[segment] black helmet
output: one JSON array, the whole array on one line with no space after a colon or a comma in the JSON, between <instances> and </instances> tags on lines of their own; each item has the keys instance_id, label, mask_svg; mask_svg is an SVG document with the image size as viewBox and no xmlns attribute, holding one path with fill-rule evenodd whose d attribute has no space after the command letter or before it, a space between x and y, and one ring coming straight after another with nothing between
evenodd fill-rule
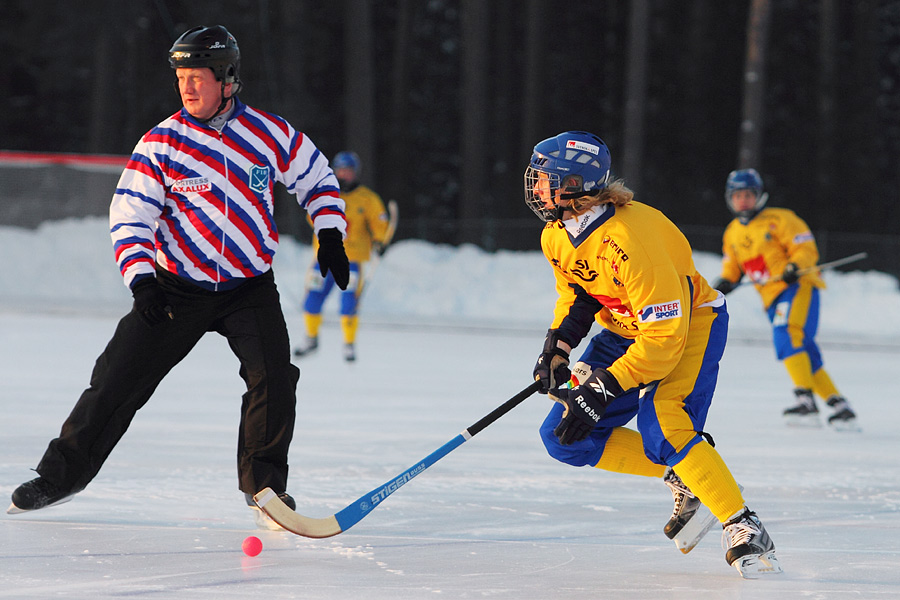
<instances>
[{"instance_id":1,"label":"black helmet","mask_svg":"<svg viewBox=\"0 0 900 600\"><path fill-rule=\"evenodd\" d=\"M235 83L240 88L241 83L239 78L240 60L240 52L234 36L230 34L226 28L220 25L210 26L198 26L183 33L175 42L169 51L169 61L172 68L198 68L207 67L213 70L216 78L224 83Z\"/></svg>"}]
</instances>

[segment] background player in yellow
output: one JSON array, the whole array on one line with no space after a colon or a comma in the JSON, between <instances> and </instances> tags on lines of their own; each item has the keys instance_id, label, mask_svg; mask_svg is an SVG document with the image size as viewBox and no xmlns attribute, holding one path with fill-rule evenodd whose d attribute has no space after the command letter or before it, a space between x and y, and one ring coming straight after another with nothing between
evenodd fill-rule
<instances>
[{"instance_id":1,"label":"background player in yellow","mask_svg":"<svg viewBox=\"0 0 900 600\"><path fill-rule=\"evenodd\" d=\"M763 191L763 180L755 169L743 169L730 172L726 184L726 203L736 218L726 227L723 239L723 259L721 276L714 286L727 295L745 275L752 281L760 295L772 327L776 357L783 362L793 383L797 404L784 410L784 417L793 425L821 426L818 410L813 394L820 396L833 410L827 421L837 429L856 429L856 417L848 402L839 392L824 367L820 350L815 340L819 316L819 290L826 286L816 270L800 276L799 271L816 265L819 255L815 240L807 224L791 210L784 208L765 208L768 194Z\"/></svg>"},{"instance_id":2,"label":"background player in yellow","mask_svg":"<svg viewBox=\"0 0 900 600\"><path fill-rule=\"evenodd\" d=\"M358 325L358 310L359 300L365 281L365 268L373 251L381 254L389 240L389 218L379 194L358 182L362 164L356 152L343 151L334 156L331 166L340 184L341 196L346 205L347 233L344 244L350 264L350 281L345 290L340 292L340 322L343 339L343 358L350 362L356 359L355 342ZM318 349L318 337L322 319L322 307L328 295L334 287L334 281L330 273L322 276L318 265L315 261L310 267L306 279L306 297L304 303L304 319L307 335L303 345L295 349L294 354L298 358ZM316 256L317 240L313 239L313 256Z\"/></svg>"},{"instance_id":3,"label":"background player in yellow","mask_svg":"<svg viewBox=\"0 0 900 600\"><path fill-rule=\"evenodd\" d=\"M675 497L675 511L663 530L686 553L715 522L722 523L727 561L745 577L781 572L771 539L755 513L746 508L740 488L703 429L716 385L719 362L724 351L728 318L724 296L710 286L694 267L691 247L682 233L660 211L633 200L633 194L621 180L610 181L611 158L605 143L592 133L566 132L536 144L525 178L526 204L547 223L541 237L542 250L553 267L558 295L554 316L533 374L543 385L542 391L557 401L539 430L549 454L564 463L644 476L665 478ZM596 319L602 330L590 340L578 363L569 371L569 354L588 334ZM637 431L624 427L636 417Z\"/></svg>"}]
</instances>

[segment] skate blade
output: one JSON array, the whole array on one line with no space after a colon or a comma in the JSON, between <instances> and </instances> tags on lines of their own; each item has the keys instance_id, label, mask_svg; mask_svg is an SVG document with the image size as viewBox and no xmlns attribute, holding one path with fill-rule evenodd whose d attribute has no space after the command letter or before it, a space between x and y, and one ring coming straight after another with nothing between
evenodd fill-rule
<instances>
[{"instance_id":1,"label":"skate blade","mask_svg":"<svg viewBox=\"0 0 900 600\"><path fill-rule=\"evenodd\" d=\"M284 531L284 528L282 527L257 507L250 507L254 512L254 517L256 525L258 529L274 531Z\"/></svg>"},{"instance_id":2,"label":"skate blade","mask_svg":"<svg viewBox=\"0 0 900 600\"><path fill-rule=\"evenodd\" d=\"M750 555L742 557L734 562L733 565L744 579L755 579L767 575L779 574L783 572L779 562L773 550L760 555Z\"/></svg>"},{"instance_id":3,"label":"skate blade","mask_svg":"<svg viewBox=\"0 0 900 600\"><path fill-rule=\"evenodd\" d=\"M818 413L810 415L787 415L784 417L786 425L790 427L805 428L821 428L822 424Z\"/></svg>"},{"instance_id":4,"label":"skate blade","mask_svg":"<svg viewBox=\"0 0 900 600\"><path fill-rule=\"evenodd\" d=\"M847 432L860 432L862 431L855 418L850 420L834 421L829 423L830 427L836 431Z\"/></svg>"},{"instance_id":5,"label":"skate blade","mask_svg":"<svg viewBox=\"0 0 900 600\"><path fill-rule=\"evenodd\" d=\"M718 520L703 503L701 504L696 513L672 539L678 549L684 554L689 553L703 538Z\"/></svg>"},{"instance_id":6,"label":"skate blade","mask_svg":"<svg viewBox=\"0 0 900 600\"><path fill-rule=\"evenodd\" d=\"M7 510L7 514L20 514L28 512L34 512L34 510L38 510L55 506L68 502L73 498L75 494L72 494L57 501L42 507L39 509L22 509L17 506L12 502Z\"/></svg>"}]
</instances>

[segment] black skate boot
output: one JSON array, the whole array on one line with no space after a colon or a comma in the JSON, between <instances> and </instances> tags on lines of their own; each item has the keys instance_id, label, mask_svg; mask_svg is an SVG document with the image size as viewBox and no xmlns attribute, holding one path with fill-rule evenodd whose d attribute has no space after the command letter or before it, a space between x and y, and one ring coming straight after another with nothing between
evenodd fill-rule
<instances>
[{"instance_id":1,"label":"black skate boot","mask_svg":"<svg viewBox=\"0 0 900 600\"><path fill-rule=\"evenodd\" d=\"M678 476L670 466L666 471L663 482L673 491L674 507L672 515L664 528L665 535L674 541L678 549L685 554L693 549L714 524L718 522L716 518L710 511L691 491Z\"/></svg>"},{"instance_id":2,"label":"black skate boot","mask_svg":"<svg viewBox=\"0 0 900 600\"><path fill-rule=\"evenodd\" d=\"M273 520L263 511L259 507L254 500L252 494L245 493L245 500L247 504L254 512L255 523L259 529L264 529L276 531L283 530L281 526ZM281 501L292 510L296 510L296 502L289 494L283 492L277 495Z\"/></svg>"},{"instance_id":3,"label":"black skate boot","mask_svg":"<svg viewBox=\"0 0 900 600\"><path fill-rule=\"evenodd\" d=\"M827 405L834 410L833 414L828 417L828 424L836 430L847 431L858 431L859 429L856 420L856 416L846 399L840 396L833 396L827 400Z\"/></svg>"},{"instance_id":4,"label":"black skate boot","mask_svg":"<svg viewBox=\"0 0 900 600\"><path fill-rule=\"evenodd\" d=\"M798 388L793 391L798 403L794 406L784 410L783 415L787 424L792 426L803 427L821 427L820 415L813 396L812 390L804 388Z\"/></svg>"},{"instance_id":5,"label":"black skate boot","mask_svg":"<svg viewBox=\"0 0 900 600\"><path fill-rule=\"evenodd\" d=\"M767 574L774 574L781 573L782 569L775 555L775 546L755 513L746 509L723 526L723 547L726 551L725 559L730 565L735 567L744 579L752 579Z\"/></svg>"},{"instance_id":6,"label":"black skate boot","mask_svg":"<svg viewBox=\"0 0 900 600\"><path fill-rule=\"evenodd\" d=\"M353 362L356 360L355 345L350 343L344 345L343 350L343 357L346 362Z\"/></svg>"},{"instance_id":7,"label":"black skate boot","mask_svg":"<svg viewBox=\"0 0 900 600\"><path fill-rule=\"evenodd\" d=\"M306 356L316 351L318 347L318 338L307 336L304 345L296 347L292 355L296 358Z\"/></svg>"},{"instance_id":8,"label":"black skate boot","mask_svg":"<svg viewBox=\"0 0 900 600\"><path fill-rule=\"evenodd\" d=\"M12 494L12 503L6 512L10 514L16 514L61 504L70 500L77 493L64 490L42 477L38 477L19 486Z\"/></svg>"}]
</instances>

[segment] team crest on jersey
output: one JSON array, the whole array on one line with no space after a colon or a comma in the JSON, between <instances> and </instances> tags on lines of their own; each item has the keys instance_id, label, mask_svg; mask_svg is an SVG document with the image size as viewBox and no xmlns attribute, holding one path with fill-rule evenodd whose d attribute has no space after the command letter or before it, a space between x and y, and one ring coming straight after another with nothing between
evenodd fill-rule
<instances>
[{"instance_id":1,"label":"team crest on jersey","mask_svg":"<svg viewBox=\"0 0 900 600\"><path fill-rule=\"evenodd\" d=\"M638 318L639 322L646 323L672 319L681 317L682 315L680 300L672 301L651 305L644 308L639 311Z\"/></svg>"},{"instance_id":2,"label":"team crest on jersey","mask_svg":"<svg viewBox=\"0 0 900 600\"><path fill-rule=\"evenodd\" d=\"M208 179L204 177L193 178L178 180L172 184L171 191L178 194L199 193L208 192L212 189L212 185Z\"/></svg>"},{"instance_id":3,"label":"team crest on jersey","mask_svg":"<svg viewBox=\"0 0 900 600\"><path fill-rule=\"evenodd\" d=\"M250 175L250 180L249 184L251 189L259 193L261 193L267 189L269 185L269 170L267 167L259 165L253 165L250 170L249 177Z\"/></svg>"},{"instance_id":4,"label":"team crest on jersey","mask_svg":"<svg viewBox=\"0 0 900 600\"><path fill-rule=\"evenodd\" d=\"M575 261L575 268L570 269L571 273L586 282L592 282L598 277L598 273L590 267L589 263L586 260L580 259Z\"/></svg>"}]
</instances>

